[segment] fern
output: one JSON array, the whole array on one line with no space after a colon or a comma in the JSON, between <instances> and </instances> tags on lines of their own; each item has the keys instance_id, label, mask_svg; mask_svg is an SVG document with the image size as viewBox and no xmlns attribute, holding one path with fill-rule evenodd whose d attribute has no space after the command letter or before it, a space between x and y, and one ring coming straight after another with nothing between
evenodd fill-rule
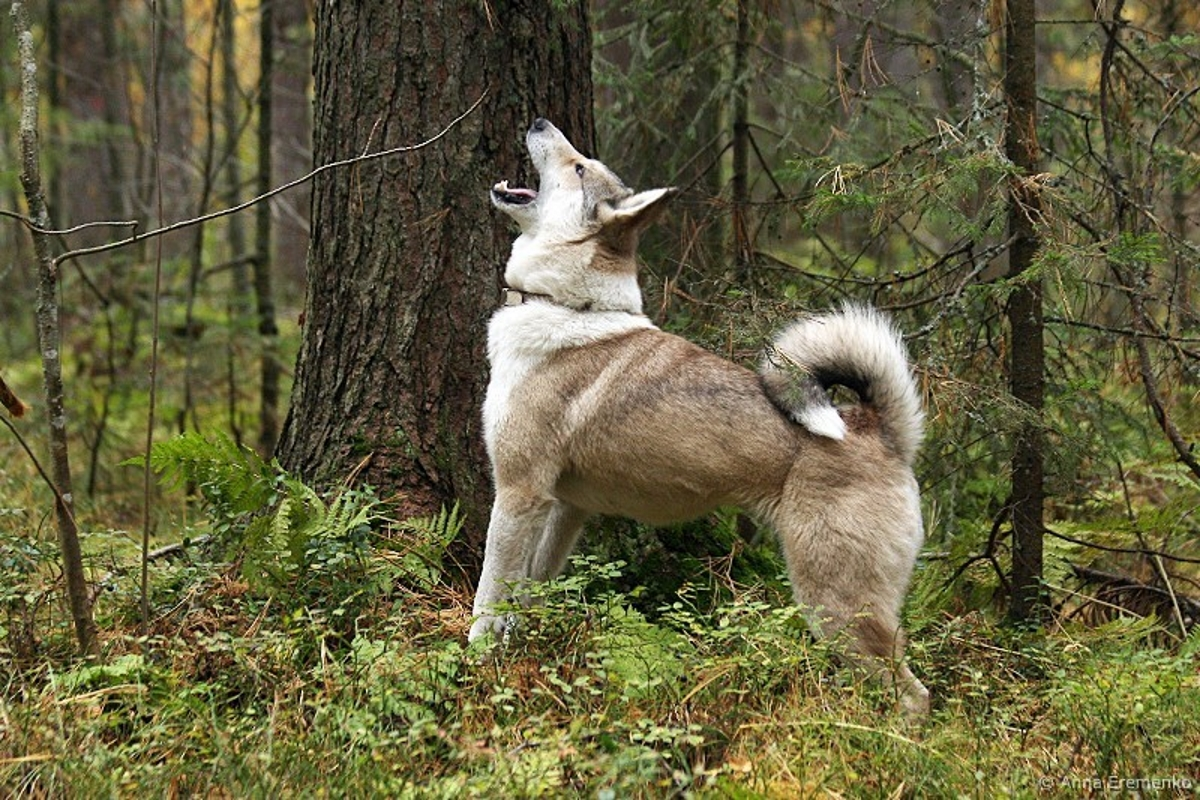
<instances>
[{"instance_id":1,"label":"fern","mask_svg":"<svg viewBox=\"0 0 1200 800\"><path fill-rule=\"evenodd\" d=\"M252 586L272 596L291 595L294 599L309 601L320 597L345 599L366 588L383 588L391 581L374 581L373 576L382 570L382 564L373 559L373 528L388 521L373 493L368 489L344 489L327 501L307 485L286 476L280 484L283 491L275 511L256 520L246 530L243 573Z\"/></svg>"},{"instance_id":2,"label":"fern","mask_svg":"<svg viewBox=\"0 0 1200 800\"><path fill-rule=\"evenodd\" d=\"M399 555L397 565L400 573L399 578L413 584L423 590L431 589L442 577L444 555L451 542L457 537L465 521L460 512L459 504L455 503L448 510L444 505L438 514L427 517L410 518L399 523L394 530L402 536L396 545Z\"/></svg>"},{"instance_id":3,"label":"fern","mask_svg":"<svg viewBox=\"0 0 1200 800\"><path fill-rule=\"evenodd\" d=\"M197 492L209 516L216 540L241 562L242 575L253 591L303 606L313 604L340 607L370 584L369 573L378 572L381 564L372 562L372 528L387 521L371 489L342 489L328 499L283 470L276 461L269 462L223 435L209 439L197 433L187 433L154 446L149 461L166 486L189 486Z\"/></svg>"},{"instance_id":4,"label":"fern","mask_svg":"<svg viewBox=\"0 0 1200 800\"><path fill-rule=\"evenodd\" d=\"M209 439L193 432L156 445L150 456L151 465L167 485L191 487L198 493L209 515L217 542L225 546L230 557L240 562L242 576L253 592L278 600L298 620L325 619L341 635L351 635L355 621L367 608L369 603L401 583L427 591L442 579L444 553L463 527L463 519L457 504L432 516L396 522L387 516L383 505L370 488L342 488L325 496L284 471L276 461L269 462L224 436ZM391 531L385 540L376 533L381 530Z\"/></svg>"},{"instance_id":5,"label":"fern","mask_svg":"<svg viewBox=\"0 0 1200 800\"><path fill-rule=\"evenodd\" d=\"M244 525L247 517L258 513L274 504L280 495L284 473L276 462L267 463L254 451L238 444L222 433L210 440L197 432L189 432L155 444L150 455L151 466L167 487L191 486L198 492L211 518L215 534L223 540ZM142 463L140 457L126 463Z\"/></svg>"}]
</instances>

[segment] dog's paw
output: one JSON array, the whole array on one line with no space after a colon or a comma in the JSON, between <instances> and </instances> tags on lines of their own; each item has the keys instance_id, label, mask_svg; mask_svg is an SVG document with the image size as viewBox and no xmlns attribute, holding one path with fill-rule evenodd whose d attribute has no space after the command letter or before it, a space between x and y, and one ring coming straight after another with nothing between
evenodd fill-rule
<instances>
[{"instance_id":1,"label":"dog's paw","mask_svg":"<svg viewBox=\"0 0 1200 800\"><path fill-rule=\"evenodd\" d=\"M503 643L511 630L515 621L511 616L491 615L481 615L475 619L468 633L468 641L472 643L490 640L494 643Z\"/></svg>"},{"instance_id":2,"label":"dog's paw","mask_svg":"<svg viewBox=\"0 0 1200 800\"><path fill-rule=\"evenodd\" d=\"M904 718L910 722L919 723L928 719L930 712L930 692L921 682L914 677L909 685L903 690L899 699L899 707Z\"/></svg>"}]
</instances>

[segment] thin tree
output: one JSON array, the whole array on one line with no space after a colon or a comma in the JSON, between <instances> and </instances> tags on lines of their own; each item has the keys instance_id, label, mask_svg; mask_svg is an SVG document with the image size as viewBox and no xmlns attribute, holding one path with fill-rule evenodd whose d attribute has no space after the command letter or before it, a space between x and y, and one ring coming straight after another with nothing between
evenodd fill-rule
<instances>
[{"instance_id":1,"label":"thin tree","mask_svg":"<svg viewBox=\"0 0 1200 800\"><path fill-rule=\"evenodd\" d=\"M260 352L259 450L266 457L273 455L279 439L279 405L282 368L278 354L278 334L272 273L271 244L271 204L263 202L255 210L255 256L253 274ZM263 195L270 191L272 176L272 153L274 56L274 1L267 0L261 4L259 26L260 64L258 108L257 151L258 161L256 175L258 194Z\"/></svg>"},{"instance_id":2,"label":"thin tree","mask_svg":"<svg viewBox=\"0 0 1200 800\"><path fill-rule=\"evenodd\" d=\"M1008 274L1012 286L1007 309L1010 332L1010 392L1027 414L1015 433L1010 508L1013 536L1013 553L1009 615L1014 621L1035 621L1043 609L1043 584L1044 429L1042 418L1045 391L1042 280L1033 263L1040 245L1036 225L1041 205L1035 176L1039 159L1036 125L1036 32L1034 0L1009 0L1006 7L1005 38L1006 154L1017 171L1010 183L1008 222L1011 241Z\"/></svg>"},{"instance_id":3,"label":"thin tree","mask_svg":"<svg viewBox=\"0 0 1200 800\"><path fill-rule=\"evenodd\" d=\"M223 130L224 203L228 208L237 205L242 199L241 159L237 157L241 136L238 100L241 94L237 73L237 51L238 39L235 23L235 5L233 0L218 0L215 11L220 32L221 97L220 108L221 126ZM230 338L227 347L227 397L229 426L236 442L242 442L241 422L238 407L239 386L238 353L251 312L252 290L248 265L253 259L247 257L244 225L241 215L232 215L226 223L230 260L230 283L232 288L227 303L230 325Z\"/></svg>"},{"instance_id":4,"label":"thin tree","mask_svg":"<svg viewBox=\"0 0 1200 800\"><path fill-rule=\"evenodd\" d=\"M749 208L749 163L750 141L749 114L749 84L751 80L749 68L749 55L751 50L748 0L736 0L736 33L734 45L732 97L731 102L732 126L732 218L733 254L737 272L738 283L744 286L749 284L753 244L746 216Z\"/></svg>"},{"instance_id":5,"label":"thin tree","mask_svg":"<svg viewBox=\"0 0 1200 800\"><path fill-rule=\"evenodd\" d=\"M38 282L36 317L39 348L42 356L43 384L48 419L52 477L55 496L56 521L70 608L80 649L86 655L97 651L97 640L84 568L77 524L74 515L67 426L62 373L58 299L58 272L50 252L50 219L42 184L39 160L37 68L32 34L24 4L14 0L11 9L17 35L22 76L19 130L21 158L21 181L33 225L43 230L31 232L37 264Z\"/></svg>"}]
</instances>

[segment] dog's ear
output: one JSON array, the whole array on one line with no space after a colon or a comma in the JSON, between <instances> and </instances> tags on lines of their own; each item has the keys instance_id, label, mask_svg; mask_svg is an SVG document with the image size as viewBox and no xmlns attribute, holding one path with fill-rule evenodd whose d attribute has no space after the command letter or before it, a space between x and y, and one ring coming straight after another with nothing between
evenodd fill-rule
<instances>
[{"instance_id":1,"label":"dog's ear","mask_svg":"<svg viewBox=\"0 0 1200 800\"><path fill-rule=\"evenodd\" d=\"M597 210L598 221L607 229L613 229L625 232L637 232L654 222L660 215L668 200L679 192L675 187L667 187L640 192L613 203L602 203Z\"/></svg>"}]
</instances>

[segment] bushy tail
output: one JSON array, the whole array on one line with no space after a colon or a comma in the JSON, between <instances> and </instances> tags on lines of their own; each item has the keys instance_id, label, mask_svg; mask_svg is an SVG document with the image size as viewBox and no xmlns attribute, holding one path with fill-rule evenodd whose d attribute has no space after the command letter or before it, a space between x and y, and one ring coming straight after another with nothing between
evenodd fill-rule
<instances>
[{"instance_id":1,"label":"bushy tail","mask_svg":"<svg viewBox=\"0 0 1200 800\"><path fill-rule=\"evenodd\" d=\"M911 465L923 436L923 411L900 334L882 314L871 308L846 304L841 311L803 318L786 328L769 347L760 368L763 384L773 403L814 434L836 439L845 438L845 423L825 392L832 385L842 385L856 392L863 404L871 407L879 414L882 436L900 458Z\"/></svg>"}]
</instances>

